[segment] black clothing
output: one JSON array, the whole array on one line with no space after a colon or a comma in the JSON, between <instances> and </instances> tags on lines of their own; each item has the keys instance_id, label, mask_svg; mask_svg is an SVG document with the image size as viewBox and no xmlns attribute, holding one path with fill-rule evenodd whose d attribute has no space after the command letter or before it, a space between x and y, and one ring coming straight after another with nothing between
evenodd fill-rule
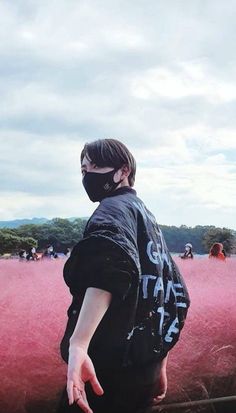
<instances>
[{"instance_id":1,"label":"black clothing","mask_svg":"<svg viewBox=\"0 0 236 413\"><path fill-rule=\"evenodd\" d=\"M78 316L85 292L88 287L94 287L110 291L113 297L111 304L95 333L89 347L89 354L96 367L119 368L130 365L140 365L152 361L161 361L177 341L185 320L189 303L189 298L186 286L176 266L169 253L161 232L154 217L137 196L135 191L129 187L123 187L111 193L109 197L103 199L89 220L85 229L84 238L74 248L64 267L64 278L73 296L73 300L68 312L69 319L65 334L61 344L62 358L67 362L69 339L73 332Z\"/></svg>"},{"instance_id":2,"label":"black clothing","mask_svg":"<svg viewBox=\"0 0 236 413\"><path fill-rule=\"evenodd\" d=\"M156 394L160 371L161 361L177 341L185 320L190 301L186 287L177 267L169 253L162 235L153 215L148 210L131 187L122 187L113 192L102 201L89 220L85 229L84 237L74 248L64 267L64 279L70 289L73 299L68 311L68 321L61 345L61 354L64 360L68 362L69 339L73 333L87 287L93 287L112 292L112 302L100 323L89 345L88 353L92 360L97 374L105 393L102 397L95 396L87 384L88 402L95 413L135 413L149 403ZM77 405L69 406L65 390L58 413L72 413L81 411Z\"/></svg>"},{"instance_id":3,"label":"black clothing","mask_svg":"<svg viewBox=\"0 0 236 413\"><path fill-rule=\"evenodd\" d=\"M92 240L82 249L80 255L72 258L75 268L78 267L80 272L74 281L71 280L70 289L73 295L73 300L68 310L68 322L65 334L61 344L61 351L63 359L67 362L68 358L69 339L73 333L86 289L89 287L99 288L111 292L113 297L110 305L105 315L99 325L90 343L88 352L96 367L109 367L120 368L123 364L124 352L126 348L126 340L128 332L132 329L134 316L133 311L135 307L137 299L137 290L138 278L134 276L136 273L133 268L132 261L126 257L122 251L117 251L117 247L112 245L105 238L97 241Z\"/></svg>"},{"instance_id":4,"label":"black clothing","mask_svg":"<svg viewBox=\"0 0 236 413\"><path fill-rule=\"evenodd\" d=\"M152 399L156 396L158 389L158 385L160 373L160 364L154 363L150 363L145 366L133 368L129 368L118 370L97 370L96 372L98 379L102 384L104 391L103 396L96 396L91 388L90 384L86 384L86 392L90 407L91 407L94 413L143 413L148 406L151 405ZM75 403L69 407L66 388L63 393L57 413L82 413L82 410Z\"/></svg>"},{"instance_id":5,"label":"black clothing","mask_svg":"<svg viewBox=\"0 0 236 413\"><path fill-rule=\"evenodd\" d=\"M188 259L193 259L193 256L192 249L188 250L187 250L182 254L184 255L180 256L182 259L186 259L190 258Z\"/></svg>"}]
</instances>

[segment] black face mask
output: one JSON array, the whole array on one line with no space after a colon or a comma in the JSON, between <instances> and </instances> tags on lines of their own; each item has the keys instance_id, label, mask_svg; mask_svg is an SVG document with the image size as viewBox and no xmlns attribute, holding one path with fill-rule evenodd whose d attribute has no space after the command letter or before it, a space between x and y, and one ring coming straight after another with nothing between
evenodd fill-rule
<instances>
[{"instance_id":1,"label":"black face mask","mask_svg":"<svg viewBox=\"0 0 236 413\"><path fill-rule=\"evenodd\" d=\"M123 181L121 180L116 183L114 182L113 178L117 170L112 170L112 171L105 173L86 172L85 176L83 178L82 182L85 189L91 201L96 202L96 201L100 201L104 198L110 193L115 190L118 185Z\"/></svg>"}]
</instances>

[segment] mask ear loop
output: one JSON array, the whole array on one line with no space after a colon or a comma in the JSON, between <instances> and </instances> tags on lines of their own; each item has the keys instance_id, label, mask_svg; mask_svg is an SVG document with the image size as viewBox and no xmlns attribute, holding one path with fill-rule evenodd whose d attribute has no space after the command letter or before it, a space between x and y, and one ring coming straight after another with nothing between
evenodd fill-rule
<instances>
[{"instance_id":1,"label":"mask ear loop","mask_svg":"<svg viewBox=\"0 0 236 413\"><path fill-rule=\"evenodd\" d=\"M122 168L114 168L114 172L113 179L114 181L114 176L117 171L121 169ZM119 182L118 180L117 186L122 182L123 182L125 178L121 179Z\"/></svg>"},{"instance_id":2,"label":"mask ear loop","mask_svg":"<svg viewBox=\"0 0 236 413\"><path fill-rule=\"evenodd\" d=\"M123 182L125 178L122 179L116 183L116 182L114 180L114 176L115 174L120 168L116 169L114 169L113 181L115 185L116 184L116 188L121 182Z\"/></svg>"}]
</instances>

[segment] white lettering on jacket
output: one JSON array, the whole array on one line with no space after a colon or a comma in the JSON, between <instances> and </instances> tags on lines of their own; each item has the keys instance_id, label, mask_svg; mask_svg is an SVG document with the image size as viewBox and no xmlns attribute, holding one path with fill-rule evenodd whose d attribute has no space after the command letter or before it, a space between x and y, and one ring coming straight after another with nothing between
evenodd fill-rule
<instances>
[{"instance_id":1,"label":"white lettering on jacket","mask_svg":"<svg viewBox=\"0 0 236 413\"><path fill-rule=\"evenodd\" d=\"M144 204L140 202L133 201L133 205L139 210L145 222L149 219L153 224L157 225L156 220L154 216L151 212L147 210Z\"/></svg>"},{"instance_id":2,"label":"white lettering on jacket","mask_svg":"<svg viewBox=\"0 0 236 413\"><path fill-rule=\"evenodd\" d=\"M156 281L154 285L152 287L152 296L156 298L158 295L159 290L164 292L164 289L163 280L161 276L149 275L142 275L141 278L143 296L143 300L148 298L148 288L149 282L150 280L155 281ZM171 292L174 296L175 302L177 307L181 307L186 308L187 304L180 301L179 302L179 297L184 297L183 288L183 286L179 283L173 283L173 281L172 280L168 280L167 285L165 296L164 298L164 302L167 303L169 302L171 297ZM179 290L181 291L177 291L177 289Z\"/></svg>"},{"instance_id":3,"label":"white lettering on jacket","mask_svg":"<svg viewBox=\"0 0 236 413\"><path fill-rule=\"evenodd\" d=\"M146 250L148 257L151 262L155 264L159 264L161 266L161 270L163 270L165 261L169 268L170 271L171 269L171 262L166 252L163 240L161 235L160 233L160 238L161 244L159 243L153 244L155 243L151 240L148 242Z\"/></svg>"},{"instance_id":4,"label":"white lettering on jacket","mask_svg":"<svg viewBox=\"0 0 236 413\"><path fill-rule=\"evenodd\" d=\"M164 298L164 302L166 305L173 296L176 307L181 307L186 308L187 304L183 302L179 301L181 297L184 297L183 288L181 284L177 283L173 283L173 280L168 280L167 285L166 291L164 291L164 286L162 277L148 274L148 275L141 275L142 291L142 296L144 300L148 299L149 295L157 299L159 292L165 293ZM172 342L174 334L179 334L178 321L177 316L172 322L164 338L164 340L168 343ZM165 317L169 318L170 314L166 312L164 306L160 306L154 311L160 315L158 323L156 327L159 335L162 335L162 330ZM134 328L139 328L139 325Z\"/></svg>"},{"instance_id":5,"label":"white lettering on jacket","mask_svg":"<svg viewBox=\"0 0 236 413\"><path fill-rule=\"evenodd\" d=\"M165 336L164 340L168 343L172 342L173 340L173 336L172 338L171 334L177 334L179 333L178 322L178 318L176 317L173 321L168 330L166 335Z\"/></svg>"},{"instance_id":6,"label":"white lettering on jacket","mask_svg":"<svg viewBox=\"0 0 236 413\"><path fill-rule=\"evenodd\" d=\"M153 291L153 297L157 297L159 291L164 291L164 289L162 277L158 277L154 275L142 275L141 279L142 281L142 286L143 298L146 299L148 298L148 284L149 280L156 280L155 285Z\"/></svg>"},{"instance_id":7,"label":"white lettering on jacket","mask_svg":"<svg viewBox=\"0 0 236 413\"><path fill-rule=\"evenodd\" d=\"M182 307L186 308L188 305L180 300L184 295L183 286L179 283L174 283L173 280L167 280L166 291L164 291L164 287L162 273L165 262L171 272L172 270L172 265L171 258L166 247L164 239L161 231L158 227L154 216L146 209L145 205L140 202L133 202L134 206L139 210L145 222L149 220L154 224L156 230L154 238L149 240L147 244L146 252L150 262L158 266L156 269L160 275L148 274L141 275L141 284L142 282L141 290L143 299L146 300L151 296L157 299L159 293L161 292L164 296L164 304L167 304L172 299L177 307ZM167 343L171 343L175 335L179 333L179 323L177 315L174 319L170 320L170 314L165 311L165 306L163 305L153 310L153 314L159 314L156 329L159 335L163 335L163 325L167 317L169 327L165 335L164 340ZM131 338L135 330L142 330L146 328L144 324L134 326L128 336L128 340Z\"/></svg>"}]
</instances>

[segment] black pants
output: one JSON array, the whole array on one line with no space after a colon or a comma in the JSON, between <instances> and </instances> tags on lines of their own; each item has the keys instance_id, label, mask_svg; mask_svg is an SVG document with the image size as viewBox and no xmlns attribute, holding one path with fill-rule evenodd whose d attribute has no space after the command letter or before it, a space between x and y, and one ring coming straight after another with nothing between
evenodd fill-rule
<instances>
[{"instance_id":1,"label":"black pants","mask_svg":"<svg viewBox=\"0 0 236 413\"><path fill-rule=\"evenodd\" d=\"M160 372L160 364L154 363L144 366L146 367L126 368L119 371L111 370L97 372L97 376L104 390L104 396L96 396L88 383L86 386L86 392L89 404L94 413L142 413L151 403L152 398L157 395ZM62 395L57 412L58 413L80 413L83 411L75 403L69 407L67 393L65 388Z\"/></svg>"}]
</instances>

